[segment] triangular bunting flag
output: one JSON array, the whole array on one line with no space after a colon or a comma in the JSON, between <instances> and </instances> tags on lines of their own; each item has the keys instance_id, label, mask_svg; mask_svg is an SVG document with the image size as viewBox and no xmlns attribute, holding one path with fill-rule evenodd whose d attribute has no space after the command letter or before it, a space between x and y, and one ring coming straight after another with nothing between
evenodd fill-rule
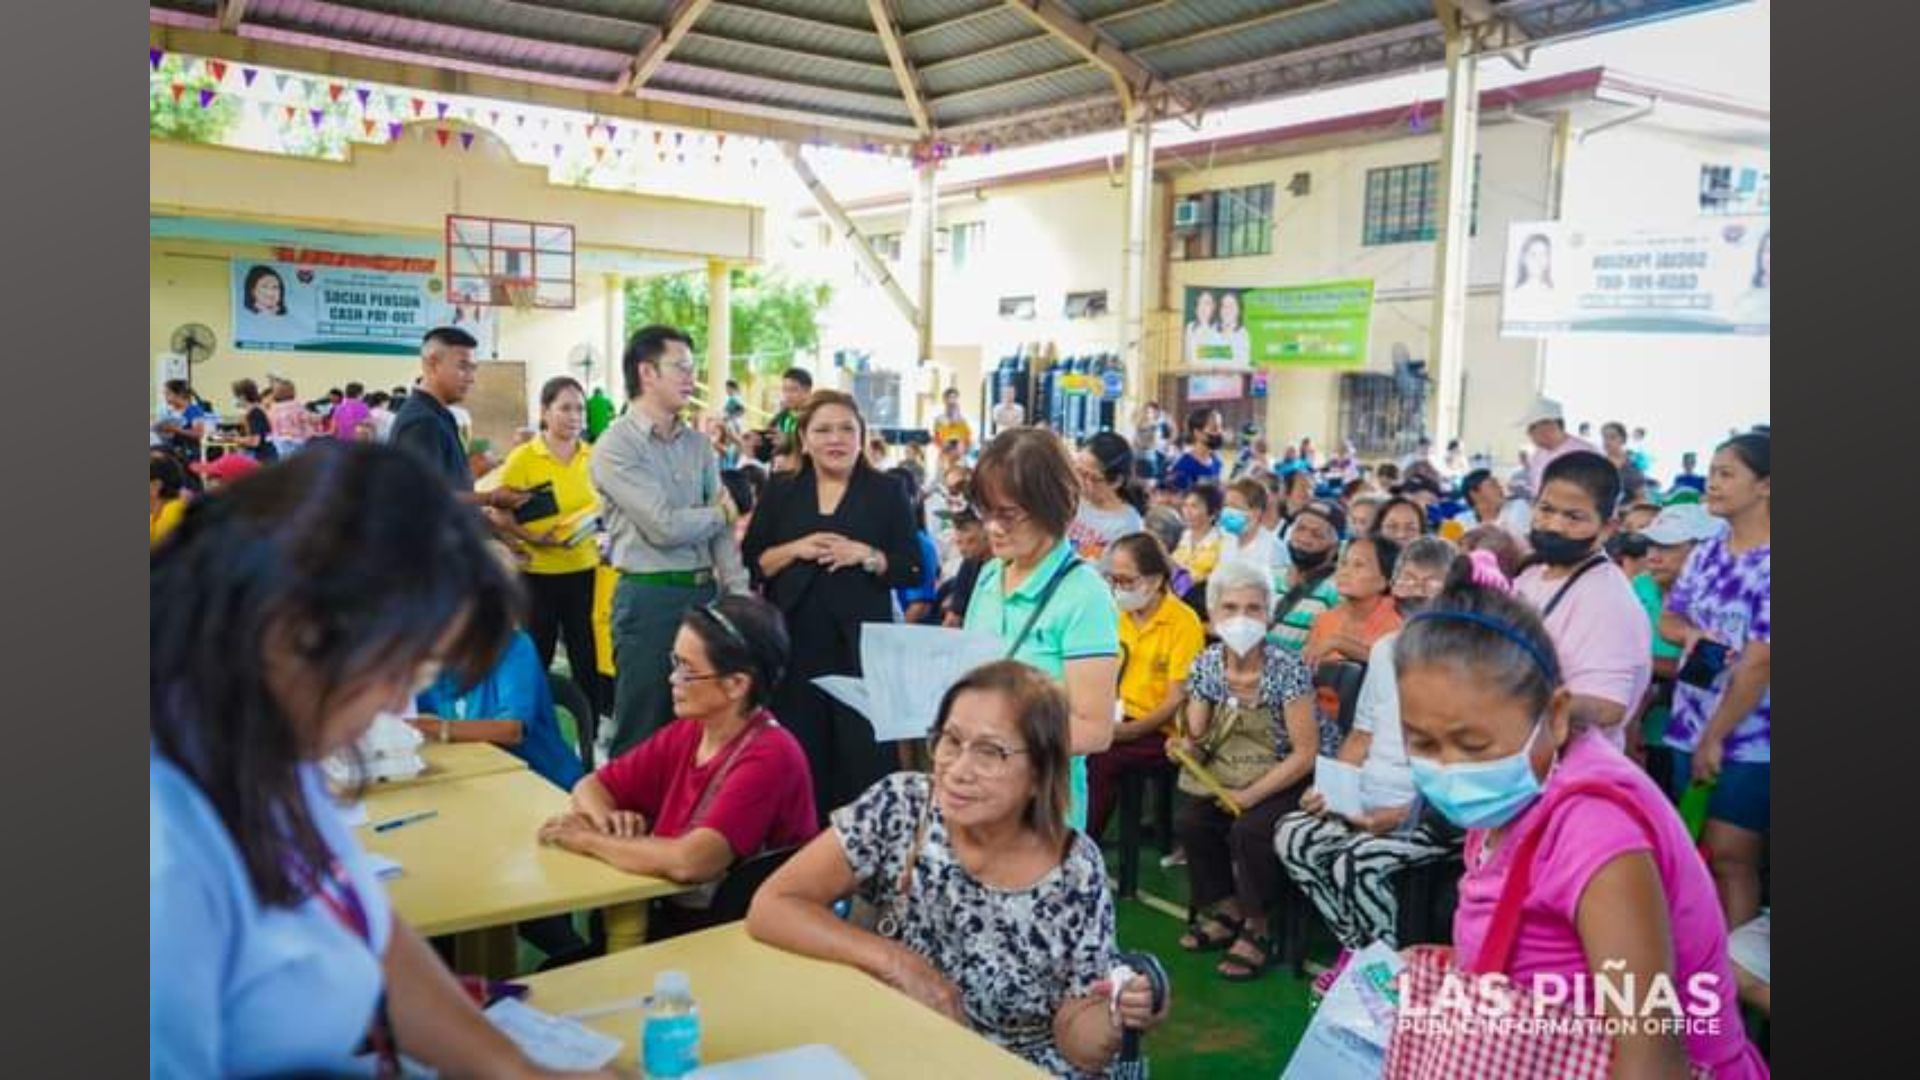
<instances>
[{"instance_id":1,"label":"triangular bunting flag","mask_svg":"<svg viewBox=\"0 0 1920 1080\"><path fill-rule=\"evenodd\" d=\"M496 126L499 124L500 114L498 110L494 110L489 112L490 124Z\"/></svg>"},{"instance_id":2,"label":"triangular bunting flag","mask_svg":"<svg viewBox=\"0 0 1920 1080\"><path fill-rule=\"evenodd\" d=\"M680 147L683 143L684 139L684 133L680 132L676 132L674 136L674 142L676 147Z\"/></svg>"},{"instance_id":3,"label":"triangular bunting flag","mask_svg":"<svg viewBox=\"0 0 1920 1080\"><path fill-rule=\"evenodd\" d=\"M324 119L325 114L322 109L315 108L310 110L310 116L313 127L317 129L321 127Z\"/></svg>"},{"instance_id":4,"label":"triangular bunting flag","mask_svg":"<svg viewBox=\"0 0 1920 1080\"><path fill-rule=\"evenodd\" d=\"M617 139L618 133L616 125L609 121L605 124L608 134L609 140Z\"/></svg>"},{"instance_id":5,"label":"triangular bunting flag","mask_svg":"<svg viewBox=\"0 0 1920 1080\"><path fill-rule=\"evenodd\" d=\"M227 71L227 67L226 63L217 60L213 60L208 62L208 66L216 82L224 81L224 78Z\"/></svg>"},{"instance_id":6,"label":"triangular bunting flag","mask_svg":"<svg viewBox=\"0 0 1920 1080\"><path fill-rule=\"evenodd\" d=\"M338 83L330 83L328 89L329 97L332 102L338 102L345 89L344 86Z\"/></svg>"},{"instance_id":7,"label":"triangular bunting flag","mask_svg":"<svg viewBox=\"0 0 1920 1080\"><path fill-rule=\"evenodd\" d=\"M436 102L437 114L437 119L445 119L448 112L449 106L445 101Z\"/></svg>"},{"instance_id":8,"label":"triangular bunting flag","mask_svg":"<svg viewBox=\"0 0 1920 1080\"><path fill-rule=\"evenodd\" d=\"M375 121L371 119L363 119L362 123L365 136L372 137L377 126Z\"/></svg>"},{"instance_id":9,"label":"triangular bunting flag","mask_svg":"<svg viewBox=\"0 0 1920 1080\"><path fill-rule=\"evenodd\" d=\"M561 157L563 149L562 144L557 143L553 145L554 155L557 158Z\"/></svg>"},{"instance_id":10,"label":"triangular bunting flag","mask_svg":"<svg viewBox=\"0 0 1920 1080\"><path fill-rule=\"evenodd\" d=\"M662 143L663 133L659 130L655 130L653 133L653 141L657 148Z\"/></svg>"},{"instance_id":11,"label":"triangular bunting flag","mask_svg":"<svg viewBox=\"0 0 1920 1080\"><path fill-rule=\"evenodd\" d=\"M464 150L470 149L474 141L474 132L460 132L460 140Z\"/></svg>"},{"instance_id":12,"label":"triangular bunting flag","mask_svg":"<svg viewBox=\"0 0 1920 1080\"><path fill-rule=\"evenodd\" d=\"M447 144L451 133L446 128L441 128L435 130L435 136L440 145L444 148Z\"/></svg>"},{"instance_id":13,"label":"triangular bunting flag","mask_svg":"<svg viewBox=\"0 0 1920 1080\"><path fill-rule=\"evenodd\" d=\"M389 122L388 127L389 140L396 141L400 139L404 133L405 128L403 124L398 122Z\"/></svg>"},{"instance_id":14,"label":"triangular bunting flag","mask_svg":"<svg viewBox=\"0 0 1920 1080\"><path fill-rule=\"evenodd\" d=\"M463 109L463 116L467 121L472 122L477 119L477 115L475 109L469 106Z\"/></svg>"},{"instance_id":15,"label":"triangular bunting flag","mask_svg":"<svg viewBox=\"0 0 1920 1080\"><path fill-rule=\"evenodd\" d=\"M286 74L282 73L275 75L275 83L277 92L284 93L290 80L290 76Z\"/></svg>"},{"instance_id":16,"label":"triangular bunting flag","mask_svg":"<svg viewBox=\"0 0 1920 1080\"><path fill-rule=\"evenodd\" d=\"M310 98L318 92L320 85L317 81L309 79L301 79L302 90L305 95Z\"/></svg>"},{"instance_id":17,"label":"triangular bunting flag","mask_svg":"<svg viewBox=\"0 0 1920 1080\"><path fill-rule=\"evenodd\" d=\"M273 106L271 102L260 102L258 105L258 115L263 119L270 118L273 110Z\"/></svg>"},{"instance_id":18,"label":"triangular bunting flag","mask_svg":"<svg viewBox=\"0 0 1920 1080\"><path fill-rule=\"evenodd\" d=\"M165 54L163 49L149 47L150 68L156 72Z\"/></svg>"},{"instance_id":19,"label":"triangular bunting flag","mask_svg":"<svg viewBox=\"0 0 1920 1080\"><path fill-rule=\"evenodd\" d=\"M564 134L570 137L572 133L573 127L572 122L566 122L562 124Z\"/></svg>"},{"instance_id":20,"label":"triangular bunting flag","mask_svg":"<svg viewBox=\"0 0 1920 1080\"><path fill-rule=\"evenodd\" d=\"M254 68L248 67L242 69L243 83L245 86L250 88L258 74L258 70Z\"/></svg>"},{"instance_id":21,"label":"triangular bunting flag","mask_svg":"<svg viewBox=\"0 0 1920 1080\"><path fill-rule=\"evenodd\" d=\"M363 88L356 88L356 95L363 111L368 108L372 93L371 89Z\"/></svg>"},{"instance_id":22,"label":"triangular bunting flag","mask_svg":"<svg viewBox=\"0 0 1920 1080\"><path fill-rule=\"evenodd\" d=\"M596 145L592 148L596 162L600 162L604 157L605 151L605 147Z\"/></svg>"},{"instance_id":23,"label":"triangular bunting flag","mask_svg":"<svg viewBox=\"0 0 1920 1080\"><path fill-rule=\"evenodd\" d=\"M524 127L527 118L525 114L518 114L515 119L516 119L516 127Z\"/></svg>"},{"instance_id":24,"label":"triangular bunting flag","mask_svg":"<svg viewBox=\"0 0 1920 1080\"><path fill-rule=\"evenodd\" d=\"M415 117L419 117L422 113L426 104L422 99L416 98L411 99L412 110Z\"/></svg>"},{"instance_id":25,"label":"triangular bunting flag","mask_svg":"<svg viewBox=\"0 0 1920 1080\"><path fill-rule=\"evenodd\" d=\"M717 135L717 140L716 147L723 149L725 144L726 135L723 133Z\"/></svg>"},{"instance_id":26,"label":"triangular bunting flag","mask_svg":"<svg viewBox=\"0 0 1920 1080\"><path fill-rule=\"evenodd\" d=\"M209 89L201 89L199 92L199 106L204 109L208 107L216 97L216 91Z\"/></svg>"},{"instance_id":27,"label":"triangular bunting flag","mask_svg":"<svg viewBox=\"0 0 1920 1080\"><path fill-rule=\"evenodd\" d=\"M173 99L177 104L180 100L185 90L185 83L178 81L173 81L170 87Z\"/></svg>"},{"instance_id":28,"label":"triangular bunting flag","mask_svg":"<svg viewBox=\"0 0 1920 1080\"><path fill-rule=\"evenodd\" d=\"M295 107L288 105L283 107L284 116L287 121L291 122L294 118L296 111Z\"/></svg>"},{"instance_id":29,"label":"triangular bunting flag","mask_svg":"<svg viewBox=\"0 0 1920 1080\"><path fill-rule=\"evenodd\" d=\"M391 94L385 94L384 99L386 109L389 114L398 114L400 109L401 101L398 96Z\"/></svg>"}]
</instances>

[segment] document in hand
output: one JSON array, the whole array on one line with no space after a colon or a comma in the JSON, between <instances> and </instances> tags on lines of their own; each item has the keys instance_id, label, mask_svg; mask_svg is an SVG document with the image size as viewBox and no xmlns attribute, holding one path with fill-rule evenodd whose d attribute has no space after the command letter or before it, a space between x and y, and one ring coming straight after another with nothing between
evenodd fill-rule
<instances>
[{"instance_id":1,"label":"document in hand","mask_svg":"<svg viewBox=\"0 0 1920 1080\"><path fill-rule=\"evenodd\" d=\"M1322 755L1315 760L1314 786L1326 800L1328 810L1343 817L1358 818L1366 813L1366 805L1362 795L1362 769Z\"/></svg>"},{"instance_id":2,"label":"document in hand","mask_svg":"<svg viewBox=\"0 0 1920 1080\"><path fill-rule=\"evenodd\" d=\"M976 667L1004 657L1007 644L991 634L960 629L895 623L869 623L862 626L861 653L863 677L825 676L813 680L822 690L870 720L878 743L924 737L933 724L941 697L957 680Z\"/></svg>"}]
</instances>

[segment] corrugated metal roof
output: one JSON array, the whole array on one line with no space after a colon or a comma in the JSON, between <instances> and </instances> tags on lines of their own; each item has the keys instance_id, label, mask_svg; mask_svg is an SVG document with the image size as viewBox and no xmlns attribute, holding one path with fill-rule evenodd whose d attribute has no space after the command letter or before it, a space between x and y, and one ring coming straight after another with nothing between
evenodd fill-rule
<instances>
[{"instance_id":1,"label":"corrugated metal roof","mask_svg":"<svg viewBox=\"0 0 1920 1080\"><path fill-rule=\"evenodd\" d=\"M690 33L671 54L673 59L689 64L830 88L896 97L899 93L897 81L890 66L717 38L696 30Z\"/></svg>"},{"instance_id":2,"label":"corrugated metal roof","mask_svg":"<svg viewBox=\"0 0 1920 1080\"><path fill-rule=\"evenodd\" d=\"M793 48L809 52L842 56L883 65L888 63L886 52L870 22L857 29L759 9L736 3L713 3L697 22L697 29L703 33L739 41Z\"/></svg>"},{"instance_id":3,"label":"corrugated metal roof","mask_svg":"<svg viewBox=\"0 0 1920 1080\"><path fill-rule=\"evenodd\" d=\"M667 0L252 0L238 34L213 34L215 0L151 0L152 41L158 45L177 32L211 56L242 58L262 42L307 58L316 72L334 71L333 54L345 53L505 78L521 83L612 94L673 9ZM1215 109L1335 83L1390 75L1435 62L1442 36L1429 0L1060 0L1169 84L1187 107ZM910 114L865 0L714 0L646 86L685 104L754 114L753 105L888 127L887 137L905 137ZM931 103L936 137L979 138L1009 145L1113 126L1119 115L1110 77L1002 0L893 0L908 59ZM1550 39L1729 5L1734 0L1504 0L1495 10ZM422 89L437 86L427 75L414 75Z\"/></svg>"}]
</instances>

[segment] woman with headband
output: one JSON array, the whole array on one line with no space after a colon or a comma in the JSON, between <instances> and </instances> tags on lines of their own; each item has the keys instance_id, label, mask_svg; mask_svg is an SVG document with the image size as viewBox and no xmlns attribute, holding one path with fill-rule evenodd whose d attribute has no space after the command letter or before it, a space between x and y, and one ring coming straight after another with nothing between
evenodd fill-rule
<instances>
[{"instance_id":1,"label":"woman with headband","mask_svg":"<svg viewBox=\"0 0 1920 1080\"><path fill-rule=\"evenodd\" d=\"M571 810L548 821L539 831L540 842L601 859L620 870L701 885L717 882L733 864L760 853L803 843L817 832L809 765L799 743L766 708L788 660L788 637L779 612L763 600L736 596L688 609L673 644L669 680L677 720L573 786ZM687 900L661 905L648 931L654 940L700 925L698 905L710 896L698 891ZM616 918L609 927L609 948L617 947L623 922Z\"/></svg>"},{"instance_id":2,"label":"woman with headband","mask_svg":"<svg viewBox=\"0 0 1920 1080\"><path fill-rule=\"evenodd\" d=\"M1515 595L1469 581L1454 586L1405 624L1394 647L1394 667L1412 779L1425 802L1467 832L1448 977L1475 981L1458 1000L1475 1009L1495 972L1536 1005L1559 998L1558 1016L1573 1011L1583 1022L1553 1029L1481 1023L1460 1029L1452 1022L1484 1018L1450 1013L1445 983L1429 1002L1428 954L1415 954L1405 1008L1431 1008L1434 1023L1396 1033L1388 1055L1389 1076L1481 1075L1492 1055L1513 1055L1518 1041L1598 1041L1615 1076L1686 1077L1689 1064L1722 1079L1767 1075L1766 1065L1744 1035L1727 947L1727 926L1708 870L1671 803L1650 778L1575 714L1553 643L1535 610Z\"/></svg>"}]
</instances>

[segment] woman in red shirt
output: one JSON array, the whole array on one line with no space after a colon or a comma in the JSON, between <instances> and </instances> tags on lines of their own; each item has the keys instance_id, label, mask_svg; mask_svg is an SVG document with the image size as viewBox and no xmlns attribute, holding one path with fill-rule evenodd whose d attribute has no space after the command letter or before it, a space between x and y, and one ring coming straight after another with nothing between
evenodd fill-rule
<instances>
[{"instance_id":1,"label":"woman in red shirt","mask_svg":"<svg viewBox=\"0 0 1920 1080\"><path fill-rule=\"evenodd\" d=\"M780 612L762 599L732 596L688 610L674 641L669 678L677 719L637 746L582 779L573 789L571 810L548 821L539 832L541 842L598 858L622 870L694 885L718 882L734 863L761 853L801 845L818 832L809 767L801 746L765 707L785 670L790 645Z\"/></svg>"}]
</instances>

